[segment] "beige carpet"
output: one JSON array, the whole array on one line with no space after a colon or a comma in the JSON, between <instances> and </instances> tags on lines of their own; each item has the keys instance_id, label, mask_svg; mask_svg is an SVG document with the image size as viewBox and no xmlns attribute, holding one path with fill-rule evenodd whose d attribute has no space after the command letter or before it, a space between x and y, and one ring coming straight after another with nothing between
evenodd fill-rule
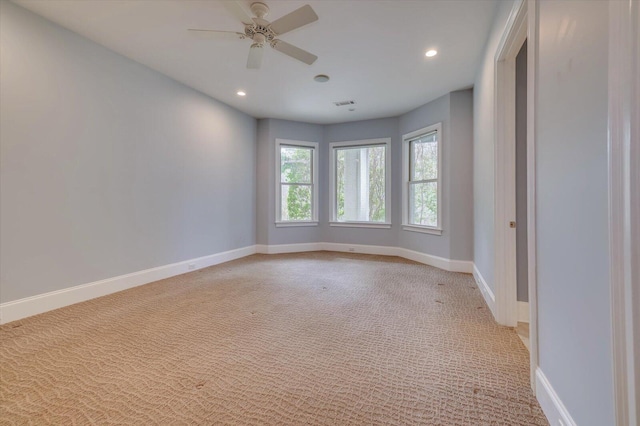
<instances>
[{"instance_id":1,"label":"beige carpet","mask_svg":"<svg viewBox=\"0 0 640 426\"><path fill-rule=\"evenodd\" d=\"M496 325L470 275L450 273L399 258L320 252L290 255L258 255L172 278L12 323L0 327L1 405L0 424L177 424L416 425L547 425L546 421L529 388L528 352L513 330Z\"/></svg>"}]
</instances>

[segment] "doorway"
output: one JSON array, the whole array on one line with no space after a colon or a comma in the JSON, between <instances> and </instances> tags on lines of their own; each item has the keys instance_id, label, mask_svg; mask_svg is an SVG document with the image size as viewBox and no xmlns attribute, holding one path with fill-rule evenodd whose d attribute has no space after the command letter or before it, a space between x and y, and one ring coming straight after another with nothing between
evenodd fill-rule
<instances>
[{"instance_id":1,"label":"doorway","mask_svg":"<svg viewBox=\"0 0 640 426\"><path fill-rule=\"evenodd\" d=\"M495 55L495 126L496 134L494 158L494 214L495 316L498 323L517 329L519 319L528 320L531 384L534 391L536 386L536 373L538 365L537 340L536 240L535 200L535 97L531 95L535 90L536 1L532 0L521 0L515 2ZM526 70L526 77L521 73L517 76L518 65ZM520 150L517 145L518 129L521 136ZM521 95L517 100L517 87ZM526 41L526 51L521 50ZM517 290L520 282L520 298ZM517 120L517 111L522 119ZM517 167L517 156L521 165Z\"/></svg>"},{"instance_id":2,"label":"doorway","mask_svg":"<svg viewBox=\"0 0 640 426\"><path fill-rule=\"evenodd\" d=\"M517 329L518 335L528 349L530 349L529 340L528 268L527 213L527 40L525 40L516 57L515 66L515 95L516 99L515 108L515 175L516 229L516 276L517 298Z\"/></svg>"}]
</instances>

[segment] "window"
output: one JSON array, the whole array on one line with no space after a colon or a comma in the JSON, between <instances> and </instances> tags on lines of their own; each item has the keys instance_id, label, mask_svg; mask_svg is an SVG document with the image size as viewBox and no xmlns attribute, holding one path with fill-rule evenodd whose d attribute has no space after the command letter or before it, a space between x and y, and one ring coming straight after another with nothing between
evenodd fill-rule
<instances>
[{"instance_id":1,"label":"window","mask_svg":"<svg viewBox=\"0 0 640 426\"><path fill-rule=\"evenodd\" d=\"M441 177L441 123L438 123L403 136L403 172L405 184L403 190L403 230L431 233L438 235L442 234L441 219L442 192Z\"/></svg>"},{"instance_id":2,"label":"window","mask_svg":"<svg viewBox=\"0 0 640 426\"><path fill-rule=\"evenodd\" d=\"M331 226L356 226L382 228L390 228L389 184L390 174L390 153L389 148L390 138L372 140L330 143L331 157L331 183L332 217Z\"/></svg>"},{"instance_id":3,"label":"window","mask_svg":"<svg viewBox=\"0 0 640 426\"><path fill-rule=\"evenodd\" d=\"M313 142L290 141L277 139L276 147L276 226L317 226L317 148L318 144Z\"/></svg>"}]
</instances>

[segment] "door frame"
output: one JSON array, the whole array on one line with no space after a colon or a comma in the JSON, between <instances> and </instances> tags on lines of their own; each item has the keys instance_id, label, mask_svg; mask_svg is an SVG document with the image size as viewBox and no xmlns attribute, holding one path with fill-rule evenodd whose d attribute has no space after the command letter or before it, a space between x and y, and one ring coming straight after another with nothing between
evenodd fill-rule
<instances>
[{"instance_id":1,"label":"door frame","mask_svg":"<svg viewBox=\"0 0 640 426\"><path fill-rule=\"evenodd\" d=\"M609 3L609 23L608 158L609 204L610 302L612 326L612 343L614 406L616 425L623 426L637 424L640 420L640 307L640 102L640 0L628 0Z\"/></svg>"},{"instance_id":2,"label":"door frame","mask_svg":"<svg viewBox=\"0 0 640 426\"><path fill-rule=\"evenodd\" d=\"M515 157L516 131L515 98L515 65L516 57L526 39L528 44L527 65L527 224L516 224L516 226L527 226L530 354L530 377L531 387L535 391L535 372L538 366L536 248L536 221L535 212L536 190L535 167L535 96L537 44L536 36L537 0L518 0L514 4L495 54L495 109L494 113L496 134L494 154L494 231L495 257L494 261L495 273L495 316L498 323L512 327L517 326L518 318L516 261L516 231L509 225L516 218Z\"/></svg>"}]
</instances>

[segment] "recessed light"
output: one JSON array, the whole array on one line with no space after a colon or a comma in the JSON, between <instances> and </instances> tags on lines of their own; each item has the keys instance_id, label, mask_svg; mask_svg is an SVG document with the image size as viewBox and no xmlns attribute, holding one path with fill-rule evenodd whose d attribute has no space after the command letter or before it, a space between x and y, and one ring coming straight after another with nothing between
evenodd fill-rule
<instances>
[{"instance_id":1,"label":"recessed light","mask_svg":"<svg viewBox=\"0 0 640 426\"><path fill-rule=\"evenodd\" d=\"M246 96L246 93L243 91L239 91L238 90L237 95L242 97Z\"/></svg>"},{"instance_id":2,"label":"recessed light","mask_svg":"<svg viewBox=\"0 0 640 426\"><path fill-rule=\"evenodd\" d=\"M428 50L425 55L428 57L432 57L438 54L437 50L430 49L432 50Z\"/></svg>"},{"instance_id":3,"label":"recessed light","mask_svg":"<svg viewBox=\"0 0 640 426\"><path fill-rule=\"evenodd\" d=\"M321 74L314 76L314 80L317 82L322 83L328 82L330 78L328 75Z\"/></svg>"}]
</instances>

